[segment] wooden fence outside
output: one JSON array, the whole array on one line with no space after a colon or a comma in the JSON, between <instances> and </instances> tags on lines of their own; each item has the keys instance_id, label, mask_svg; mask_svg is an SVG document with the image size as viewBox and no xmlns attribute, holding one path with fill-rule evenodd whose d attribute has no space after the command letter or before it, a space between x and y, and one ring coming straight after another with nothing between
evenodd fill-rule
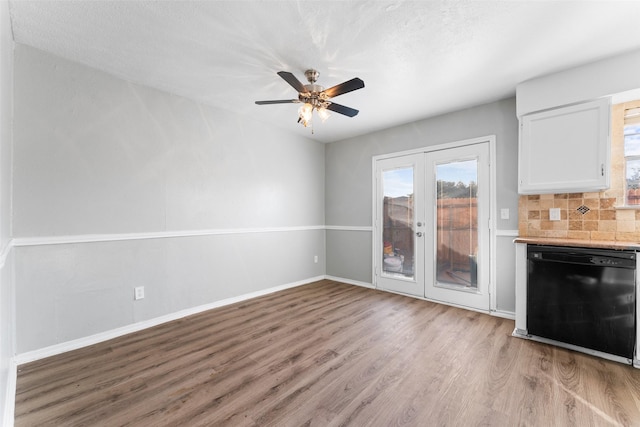
<instances>
[{"instance_id":1,"label":"wooden fence outside","mask_svg":"<svg viewBox=\"0 0 640 427\"><path fill-rule=\"evenodd\" d=\"M438 264L439 268L446 268L454 270L469 271L470 265L470 257L477 254L478 237L477 228L477 198L459 198L457 199L439 199L437 209L437 242Z\"/></svg>"},{"instance_id":2,"label":"wooden fence outside","mask_svg":"<svg viewBox=\"0 0 640 427\"><path fill-rule=\"evenodd\" d=\"M454 199L438 199L437 204L437 242L438 264L439 269L449 269L463 271L470 271L470 256L477 255L477 198L456 198ZM413 227L413 197L408 197L385 199L383 220L384 226L383 240L385 247L391 246L393 251L404 256L406 260L413 259L414 232Z\"/></svg>"}]
</instances>

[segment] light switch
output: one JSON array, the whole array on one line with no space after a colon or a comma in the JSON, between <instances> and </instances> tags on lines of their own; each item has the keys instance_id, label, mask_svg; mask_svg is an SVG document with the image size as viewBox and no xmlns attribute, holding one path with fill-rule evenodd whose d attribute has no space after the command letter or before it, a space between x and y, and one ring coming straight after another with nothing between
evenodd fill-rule
<instances>
[{"instance_id":1,"label":"light switch","mask_svg":"<svg viewBox=\"0 0 640 427\"><path fill-rule=\"evenodd\" d=\"M501 219L506 220L508 220L510 216L510 212L508 208L502 208L500 212L501 216Z\"/></svg>"},{"instance_id":2,"label":"light switch","mask_svg":"<svg viewBox=\"0 0 640 427\"><path fill-rule=\"evenodd\" d=\"M561 221L560 208L550 208L549 211L549 217L551 221Z\"/></svg>"}]
</instances>

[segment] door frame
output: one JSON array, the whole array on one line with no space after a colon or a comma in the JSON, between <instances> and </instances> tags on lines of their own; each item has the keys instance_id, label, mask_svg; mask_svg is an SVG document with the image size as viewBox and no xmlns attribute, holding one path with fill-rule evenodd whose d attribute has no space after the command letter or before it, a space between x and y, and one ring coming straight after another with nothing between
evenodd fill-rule
<instances>
[{"instance_id":1,"label":"door frame","mask_svg":"<svg viewBox=\"0 0 640 427\"><path fill-rule=\"evenodd\" d=\"M489 143L489 183L490 187L489 218L489 294L490 305L488 312L493 312L497 310L496 303L496 245L497 201L496 192L497 188L496 167L496 135L489 135L480 137L439 144L415 149L372 156L372 219L373 223L372 242L372 275L374 288L379 289L377 273L377 265L380 261L376 258L381 248L377 247L377 241L375 220L377 212L377 203L376 162L380 160L403 156L437 151L483 143ZM456 306L467 309L474 310L473 308L433 300L436 302ZM420 299L431 300L423 297L415 297Z\"/></svg>"}]
</instances>

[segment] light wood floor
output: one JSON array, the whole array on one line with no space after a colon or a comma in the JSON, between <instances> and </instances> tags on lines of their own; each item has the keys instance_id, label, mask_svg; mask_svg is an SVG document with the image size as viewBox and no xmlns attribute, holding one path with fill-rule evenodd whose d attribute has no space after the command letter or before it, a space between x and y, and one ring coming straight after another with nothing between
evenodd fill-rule
<instances>
[{"instance_id":1,"label":"light wood floor","mask_svg":"<svg viewBox=\"0 0 640 427\"><path fill-rule=\"evenodd\" d=\"M640 425L640 370L621 364L510 336L514 326L513 321L388 293L327 281L322 281L210 311L51 358L20 366L17 381L16 426L62 425L67 426L165 426L256 425L291 426L370 425L461 426L481 425L502 426L585 426Z\"/></svg>"}]
</instances>

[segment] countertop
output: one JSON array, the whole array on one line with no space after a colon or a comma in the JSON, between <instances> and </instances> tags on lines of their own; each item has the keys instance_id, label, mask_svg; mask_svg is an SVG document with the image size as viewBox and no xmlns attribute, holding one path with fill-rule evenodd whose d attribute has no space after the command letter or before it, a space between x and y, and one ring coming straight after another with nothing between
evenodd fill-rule
<instances>
[{"instance_id":1,"label":"countertop","mask_svg":"<svg viewBox=\"0 0 640 427\"><path fill-rule=\"evenodd\" d=\"M640 242L611 241L591 240L570 239L535 237L517 237L513 242L519 243L556 246L577 247L584 247L609 249L628 250L640 250Z\"/></svg>"}]
</instances>

